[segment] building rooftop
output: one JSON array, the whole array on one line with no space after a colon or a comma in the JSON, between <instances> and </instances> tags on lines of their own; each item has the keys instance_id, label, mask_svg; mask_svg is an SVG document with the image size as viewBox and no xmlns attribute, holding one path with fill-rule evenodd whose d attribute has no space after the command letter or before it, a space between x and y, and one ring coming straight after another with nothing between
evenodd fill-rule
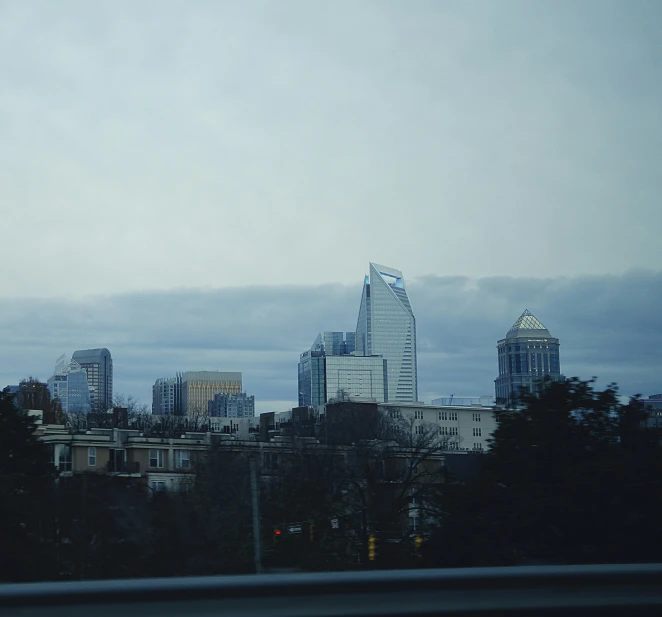
<instances>
[{"instance_id":1,"label":"building rooftop","mask_svg":"<svg viewBox=\"0 0 662 617\"><path fill-rule=\"evenodd\" d=\"M552 337L549 331L527 308L512 326L506 335L506 338L511 338L527 336L542 337Z\"/></svg>"}]
</instances>

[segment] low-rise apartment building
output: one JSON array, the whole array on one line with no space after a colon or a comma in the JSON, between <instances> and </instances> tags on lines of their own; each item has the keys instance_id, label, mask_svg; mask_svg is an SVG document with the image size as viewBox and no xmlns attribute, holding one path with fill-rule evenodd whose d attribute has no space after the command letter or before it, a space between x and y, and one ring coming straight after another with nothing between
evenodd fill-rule
<instances>
[{"instance_id":1,"label":"low-rise apartment building","mask_svg":"<svg viewBox=\"0 0 662 617\"><path fill-rule=\"evenodd\" d=\"M489 450L489 440L496 428L497 422L494 408L477 404L467 406L455 405L426 405L418 403L379 404L378 408L385 413L395 414L411 421L415 433L428 430L430 426L436 427L440 436L445 437L449 451L461 452L478 451L482 452Z\"/></svg>"}]
</instances>

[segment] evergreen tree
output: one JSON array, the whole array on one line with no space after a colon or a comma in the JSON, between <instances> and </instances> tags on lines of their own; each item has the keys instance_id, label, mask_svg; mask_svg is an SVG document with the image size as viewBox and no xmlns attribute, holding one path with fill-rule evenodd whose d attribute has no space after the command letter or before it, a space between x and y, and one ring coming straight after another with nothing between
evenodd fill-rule
<instances>
[{"instance_id":1,"label":"evergreen tree","mask_svg":"<svg viewBox=\"0 0 662 617\"><path fill-rule=\"evenodd\" d=\"M662 453L658 436L645 428L645 414L637 398L627 405L619 404L616 386L612 384L602 391L594 390L594 380L584 381L575 378L562 382L547 382L536 394L523 396L523 408L501 412L490 450L484 457L477 477L465 484L456 483L448 488L444 497L446 516L430 548L430 563L462 566L525 563L581 563L651 561L662 559L662 538L658 522L662 513L662 500L659 489L662 466Z\"/></svg>"},{"instance_id":2,"label":"evergreen tree","mask_svg":"<svg viewBox=\"0 0 662 617\"><path fill-rule=\"evenodd\" d=\"M0 522L0 581L13 581L40 580L53 577L53 573L50 569L55 559L49 559L53 549L52 532L49 516L49 506L52 493L54 468L50 465L47 447L34 436L36 426L33 418L15 405L14 396L6 390L0 393Z\"/></svg>"}]
</instances>

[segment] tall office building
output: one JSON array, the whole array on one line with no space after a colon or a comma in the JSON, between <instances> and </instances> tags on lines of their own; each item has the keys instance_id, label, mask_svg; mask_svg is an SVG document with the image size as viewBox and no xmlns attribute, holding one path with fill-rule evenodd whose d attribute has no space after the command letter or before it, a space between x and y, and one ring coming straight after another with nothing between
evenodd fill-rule
<instances>
[{"instance_id":1,"label":"tall office building","mask_svg":"<svg viewBox=\"0 0 662 617\"><path fill-rule=\"evenodd\" d=\"M90 391L90 403L93 410L106 411L112 407L113 403L113 366L111 354L107 348L100 348L99 349L79 350L75 351L72 356L72 360L76 362L86 371L88 384Z\"/></svg>"},{"instance_id":2,"label":"tall office building","mask_svg":"<svg viewBox=\"0 0 662 617\"><path fill-rule=\"evenodd\" d=\"M402 271L370 263L369 274L365 278L356 331L356 353L363 356L380 355L387 360L388 386L388 402L417 402L417 381L416 322L407 293Z\"/></svg>"},{"instance_id":3,"label":"tall office building","mask_svg":"<svg viewBox=\"0 0 662 617\"><path fill-rule=\"evenodd\" d=\"M324 352L328 356L339 356L351 354L355 352L356 344L356 336L354 332L336 332L326 331L319 334L312 345L311 349Z\"/></svg>"},{"instance_id":4,"label":"tall office building","mask_svg":"<svg viewBox=\"0 0 662 617\"><path fill-rule=\"evenodd\" d=\"M216 393L213 398L208 403L208 415L212 417L237 418L246 418L255 416L255 399L253 395L249 396L245 393L234 394Z\"/></svg>"},{"instance_id":5,"label":"tall office building","mask_svg":"<svg viewBox=\"0 0 662 617\"><path fill-rule=\"evenodd\" d=\"M497 344L498 354L499 376L495 381L496 401L498 405L510 405L516 402L521 388L531 392L535 392L535 385L547 376L556 379L561 379L559 352L559 340L551 335L548 330L527 308L509 330L504 339L499 340Z\"/></svg>"},{"instance_id":6,"label":"tall office building","mask_svg":"<svg viewBox=\"0 0 662 617\"><path fill-rule=\"evenodd\" d=\"M152 388L153 392L152 413L162 415L181 415L181 380L176 377L170 378L158 378Z\"/></svg>"},{"instance_id":7,"label":"tall office building","mask_svg":"<svg viewBox=\"0 0 662 617\"><path fill-rule=\"evenodd\" d=\"M316 407L342 395L357 399L367 399L385 403L388 399L386 361L382 356L354 356L354 333L324 332L317 336L310 350L301 354L298 368L299 406L309 406Z\"/></svg>"},{"instance_id":8,"label":"tall office building","mask_svg":"<svg viewBox=\"0 0 662 617\"><path fill-rule=\"evenodd\" d=\"M179 372L172 378L160 378L156 380L152 388L153 394L152 413L167 415L191 415L204 414L208 412L208 403L214 399L214 395L218 393L231 394L239 394L242 390L242 372L195 371Z\"/></svg>"},{"instance_id":9,"label":"tall office building","mask_svg":"<svg viewBox=\"0 0 662 617\"><path fill-rule=\"evenodd\" d=\"M195 371L179 373L178 377L181 381L181 404L182 414L191 415L208 412L208 401L213 400L215 393L236 394L242 393L242 372Z\"/></svg>"},{"instance_id":10,"label":"tall office building","mask_svg":"<svg viewBox=\"0 0 662 617\"><path fill-rule=\"evenodd\" d=\"M52 400L59 399L63 413L89 413L92 407L87 373L75 360L68 361L64 355L57 359L54 375L47 380L48 389Z\"/></svg>"}]
</instances>

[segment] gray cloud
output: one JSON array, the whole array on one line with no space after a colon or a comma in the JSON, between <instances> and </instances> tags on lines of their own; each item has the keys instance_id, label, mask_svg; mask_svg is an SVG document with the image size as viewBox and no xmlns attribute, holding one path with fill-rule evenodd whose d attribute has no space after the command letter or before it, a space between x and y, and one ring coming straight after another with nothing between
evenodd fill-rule
<instances>
[{"instance_id":1,"label":"gray cloud","mask_svg":"<svg viewBox=\"0 0 662 617\"><path fill-rule=\"evenodd\" d=\"M298 354L309 346L319 330L354 330L361 286L328 285L179 290L91 297L78 301L19 299L0 299L0 337L4 344L0 365L0 384L13 383L30 373L46 379L58 354L85 347L108 346L114 357L117 391L132 393L148 403L151 399L151 385L157 377L170 375L179 370L211 369L244 371L245 388L256 395L259 410L284 409L295 402ZM622 275L586 276L539 279L512 278L426 277L408 281L409 293L418 321L419 369L419 395L425 402L443 394L475 395L492 393L496 362L496 343L525 308L530 308L561 342L562 369L567 375L598 376L602 386L612 380L618 382L624 394L650 394L662 389L662 271L637 270Z\"/></svg>"},{"instance_id":2,"label":"gray cloud","mask_svg":"<svg viewBox=\"0 0 662 617\"><path fill-rule=\"evenodd\" d=\"M0 6L0 203L6 227L33 232L28 246L24 233L6 234L0 246L4 296L75 296L188 286L213 287L358 280L368 260L397 265L410 278L433 273L529 276L617 272L658 263L662 150L662 47L659 43L662 3L613 0L468 2L340 0L327 4L296 0L113 2L3 0ZM63 264L75 265L76 283L65 286L54 271ZM39 287L26 273L40 273Z\"/></svg>"}]
</instances>

